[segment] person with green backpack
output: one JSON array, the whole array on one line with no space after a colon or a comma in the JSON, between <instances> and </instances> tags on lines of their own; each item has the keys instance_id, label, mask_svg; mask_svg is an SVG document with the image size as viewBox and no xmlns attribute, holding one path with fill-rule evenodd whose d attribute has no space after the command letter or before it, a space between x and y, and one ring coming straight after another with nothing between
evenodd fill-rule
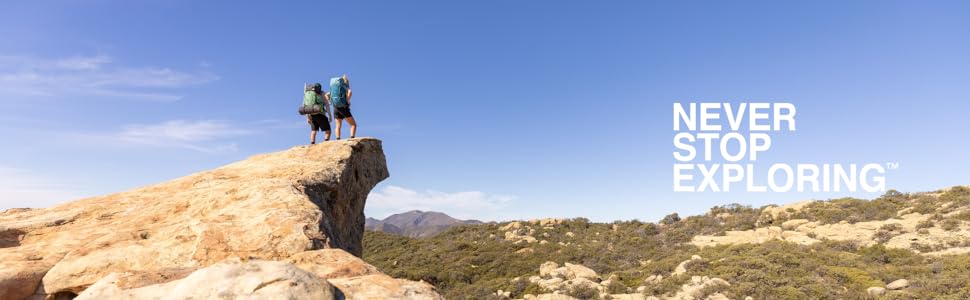
<instances>
[{"instance_id":1,"label":"person with green backpack","mask_svg":"<svg viewBox=\"0 0 970 300\"><path fill-rule=\"evenodd\" d=\"M330 78L330 91L328 94L328 100L332 103L334 112L333 115L336 119L336 139L339 140L341 136L342 121L346 119L351 128L351 133L350 138L355 138L357 129L357 124L353 116L350 111L350 107L352 92L350 88L349 80L346 74L339 77Z\"/></svg>"},{"instance_id":2,"label":"person with green backpack","mask_svg":"<svg viewBox=\"0 0 970 300\"><path fill-rule=\"evenodd\" d=\"M329 141L331 134L330 120L332 118L329 99L323 93L321 83L316 83L310 88L305 89L303 106L300 113L306 113L307 122L311 128L311 132L310 136L311 144L315 144L317 131L320 130L325 132L325 141Z\"/></svg>"}]
</instances>

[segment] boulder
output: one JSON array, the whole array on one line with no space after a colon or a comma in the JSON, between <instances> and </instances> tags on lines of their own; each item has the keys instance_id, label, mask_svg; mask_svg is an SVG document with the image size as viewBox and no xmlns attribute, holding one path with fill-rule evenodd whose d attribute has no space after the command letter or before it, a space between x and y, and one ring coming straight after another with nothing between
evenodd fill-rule
<instances>
[{"instance_id":1,"label":"boulder","mask_svg":"<svg viewBox=\"0 0 970 300\"><path fill-rule=\"evenodd\" d=\"M608 299L613 300L645 300L648 298L643 294L637 293L635 294L610 294Z\"/></svg>"},{"instance_id":2,"label":"boulder","mask_svg":"<svg viewBox=\"0 0 970 300\"><path fill-rule=\"evenodd\" d=\"M78 295L77 300L100 299L250 299L335 299L333 287L325 280L288 263L271 261L259 261L239 262L219 263L197 270L185 278L159 284L131 287L128 279L133 273L112 273L98 281Z\"/></svg>"},{"instance_id":3,"label":"boulder","mask_svg":"<svg viewBox=\"0 0 970 300\"><path fill-rule=\"evenodd\" d=\"M581 265L575 264L567 263L563 264L567 270L567 278L570 279L582 278L598 282L600 279L599 275L593 270L587 267Z\"/></svg>"},{"instance_id":4,"label":"boulder","mask_svg":"<svg viewBox=\"0 0 970 300\"><path fill-rule=\"evenodd\" d=\"M869 287L866 291L869 296L874 297L878 297L886 293L886 289L882 287Z\"/></svg>"},{"instance_id":5,"label":"boulder","mask_svg":"<svg viewBox=\"0 0 970 300\"><path fill-rule=\"evenodd\" d=\"M324 279L354 277L381 273L377 268L365 262L359 258L339 249L323 249L317 250L301 252L289 257L284 261L295 265Z\"/></svg>"},{"instance_id":6,"label":"boulder","mask_svg":"<svg viewBox=\"0 0 970 300\"><path fill-rule=\"evenodd\" d=\"M886 289L891 290L896 290L903 289L909 286L909 281L905 279L898 279L886 285Z\"/></svg>"},{"instance_id":7,"label":"boulder","mask_svg":"<svg viewBox=\"0 0 970 300\"><path fill-rule=\"evenodd\" d=\"M559 290L563 285L565 281L563 278L557 277L552 278L540 280L537 283L537 285L546 290L553 291Z\"/></svg>"},{"instance_id":8,"label":"boulder","mask_svg":"<svg viewBox=\"0 0 970 300\"><path fill-rule=\"evenodd\" d=\"M537 295L534 299L539 300L578 300L578 299L567 295L559 294L539 294L541 295Z\"/></svg>"},{"instance_id":9,"label":"boulder","mask_svg":"<svg viewBox=\"0 0 970 300\"><path fill-rule=\"evenodd\" d=\"M539 276L543 277L552 276L551 272L559 267L560 266L556 263L551 261L547 261L547 262L541 264L539 268Z\"/></svg>"},{"instance_id":10,"label":"boulder","mask_svg":"<svg viewBox=\"0 0 970 300\"><path fill-rule=\"evenodd\" d=\"M782 229L787 230L794 230L798 228L798 227L807 223L809 223L809 220L805 219L793 219L783 222L781 225Z\"/></svg>"},{"instance_id":11,"label":"boulder","mask_svg":"<svg viewBox=\"0 0 970 300\"><path fill-rule=\"evenodd\" d=\"M513 221L499 228L500 231L507 231L516 230L520 228L522 228L522 226L521 222L517 221Z\"/></svg>"},{"instance_id":12,"label":"boulder","mask_svg":"<svg viewBox=\"0 0 970 300\"><path fill-rule=\"evenodd\" d=\"M437 292L433 286L423 281L418 282L393 278L384 274L372 274L363 276L344 278L335 278L327 280L344 294L345 299L356 300L385 299L439 300L445 300Z\"/></svg>"},{"instance_id":13,"label":"boulder","mask_svg":"<svg viewBox=\"0 0 970 300\"><path fill-rule=\"evenodd\" d=\"M698 299L704 292L704 291L710 287L719 286L731 286L728 282L719 278L710 278L706 276L692 276L689 282L682 285L680 290L675 293L672 299ZM714 298L717 299L724 299L722 298Z\"/></svg>"},{"instance_id":14,"label":"boulder","mask_svg":"<svg viewBox=\"0 0 970 300\"><path fill-rule=\"evenodd\" d=\"M674 271L670 274L673 275L678 275L683 274L687 272L686 268L688 264L694 261L698 261L704 259L698 255L692 255L691 259L683 261L676 266Z\"/></svg>"}]
</instances>

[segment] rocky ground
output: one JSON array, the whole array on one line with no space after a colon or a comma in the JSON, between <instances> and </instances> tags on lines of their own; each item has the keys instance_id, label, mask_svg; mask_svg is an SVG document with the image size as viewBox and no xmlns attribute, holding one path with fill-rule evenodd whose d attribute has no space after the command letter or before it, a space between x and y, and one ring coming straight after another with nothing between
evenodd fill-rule
<instances>
[{"instance_id":1,"label":"rocky ground","mask_svg":"<svg viewBox=\"0 0 970 300\"><path fill-rule=\"evenodd\" d=\"M380 140L364 138L296 147L285 151L257 156L216 169L121 193L84 199L42 209L9 209L0 214L0 299L200 299L223 298L285 299L364 299L387 298L440 299L433 286L423 282L391 278L361 259L365 198L373 186L388 176Z\"/></svg>"}]
</instances>

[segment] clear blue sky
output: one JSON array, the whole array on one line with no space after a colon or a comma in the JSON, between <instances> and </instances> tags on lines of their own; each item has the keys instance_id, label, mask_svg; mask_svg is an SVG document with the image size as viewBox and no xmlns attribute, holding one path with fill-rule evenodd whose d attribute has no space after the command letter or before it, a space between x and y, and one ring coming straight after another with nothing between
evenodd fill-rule
<instances>
[{"instance_id":1,"label":"clear blue sky","mask_svg":"<svg viewBox=\"0 0 970 300\"><path fill-rule=\"evenodd\" d=\"M347 72L354 87L354 113L361 125L360 135L382 138L391 173L368 203L367 214L376 217L413 208L438 210L464 218L494 219L583 216L600 221L627 219L655 220L668 213L697 214L712 206L735 202L754 205L847 195L799 193L673 193L671 186L671 103L681 101L786 101L798 105L798 133L776 137L766 160L786 162L899 162L901 167L887 174L889 187L911 192L970 183L970 166L967 112L970 106L970 5L966 1L738 2L701 2L423 1L266 2L258 4L223 1L13 1L0 10L0 208L45 206L78 197L120 191L216 167L258 153L277 151L306 142L308 130L296 110L302 84Z\"/></svg>"}]
</instances>

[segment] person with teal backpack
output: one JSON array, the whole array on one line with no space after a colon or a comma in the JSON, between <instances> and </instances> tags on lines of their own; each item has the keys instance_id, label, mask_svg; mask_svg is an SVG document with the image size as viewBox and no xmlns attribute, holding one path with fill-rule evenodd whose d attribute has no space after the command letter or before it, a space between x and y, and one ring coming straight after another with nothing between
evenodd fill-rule
<instances>
[{"instance_id":1,"label":"person with teal backpack","mask_svg":"<svg viewBox=\"0 0 970 300\"><path fill-rule=\"evenodd\" d=\"M306 115L307 121L311 128L311 132L310 136L311 144L315 144L317 131L320 130L325 132L325 141L329 141L331 135L330 118L327 117L330 115L330 103L323 93L321 83L316 83L310 87L305 89L303 104L299 112Z\"/></svg>"},{"instance_id":2,"label":"person with teal backpack","mask_svg":"<svg viewBox=\"0 0 970 300\"><path fill-rule=\"evenodd\" d=\"M350 88L349 80L346 74L339 77L330 78L330 91L328 94L328 99L333 105L334 114L333 115L336 119L336 139L339 140L341 136L342 121L346 119L351 128L351 133L350 138L355 138L357 129L357 125L353 116L350 111L350 108L352 92Z\"/></svg>"}]
</instances>

